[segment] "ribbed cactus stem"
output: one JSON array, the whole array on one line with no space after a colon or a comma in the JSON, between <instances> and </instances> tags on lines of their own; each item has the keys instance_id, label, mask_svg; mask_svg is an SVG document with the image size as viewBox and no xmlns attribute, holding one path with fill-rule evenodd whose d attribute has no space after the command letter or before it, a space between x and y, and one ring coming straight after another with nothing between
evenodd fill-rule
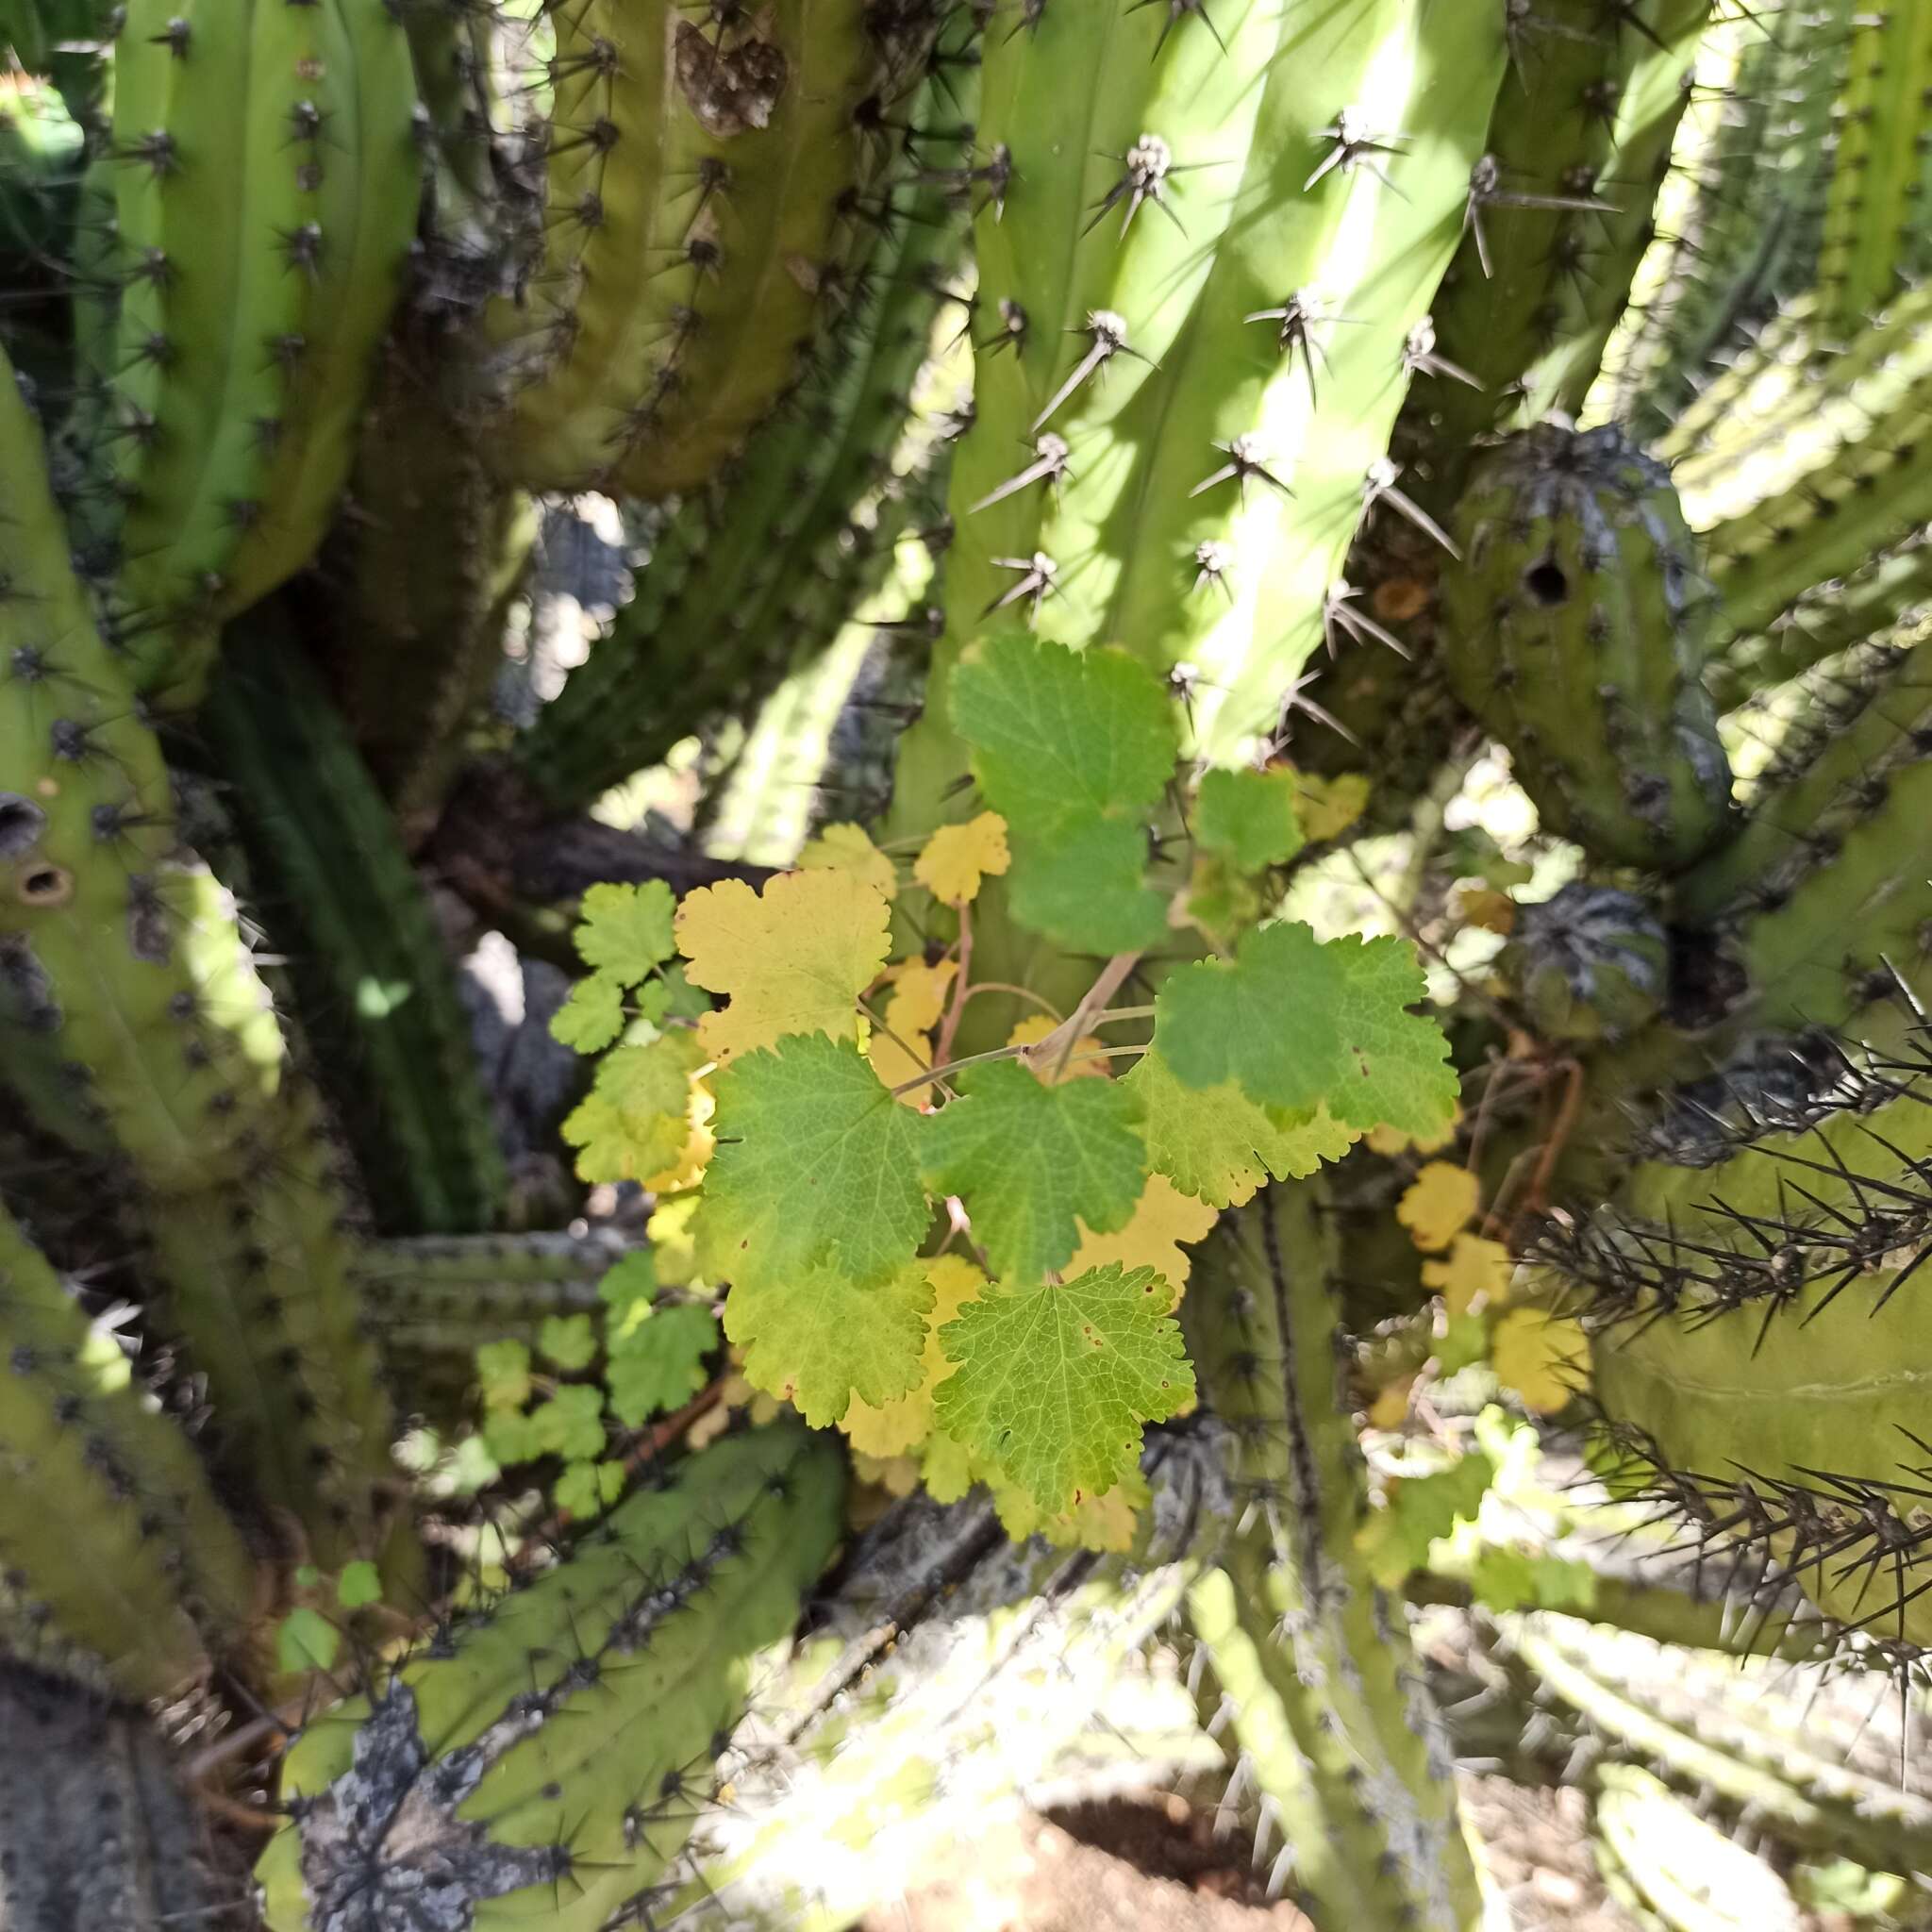
<instances>
[{"instance_id":1,"label":"ribbed cactus stem","mask_svg":"<svg viewBox=\"0 0 1932 1932\"><path fill-rule=\"evenodd\" d=\"M235 1651L244 1637L254 1603L252 1560L184 1431L149 1402L110 1324L94 1322L4 1209L0 1209L0 1455L8 1477L0 1487L0 1565L6 1571L7 1617L38 1648L80 1652L121 1693L156 1698L179 1690L215 1656Z\"/></svg>"},{"instance_id":2,"label":"ribbed cactus stem","mask_svg":"<svg viewBox=\"0 0 1932 1932\"><path fill-rule=\"evenodd\" d=\"M1356 1546L1368 1498L1352 1424L1341 1402L1333 1243L1313 1188L1275 1186L1224 1221L1197 1260L1183 1312L1200 1380L1241 1446L1237 1475L1249 1500L1245 1518L1221 1559L1190 1591L1189 1615L1213 1690L1241 1745L1249 1782L1280 1840L1275 1868L1323 1928L1422 1927L1469 1932L1481 1919L1474 1871L1460 1830L1441 1731L1409 1649L1401 1599L1374 1583Z\"/></svg>"}]
</instances>

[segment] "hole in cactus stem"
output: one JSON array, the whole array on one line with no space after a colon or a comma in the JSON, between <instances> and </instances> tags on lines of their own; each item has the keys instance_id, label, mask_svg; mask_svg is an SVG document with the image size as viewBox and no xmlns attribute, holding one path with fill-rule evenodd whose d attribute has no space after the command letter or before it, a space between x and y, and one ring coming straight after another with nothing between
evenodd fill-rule
<instances>
[{"instance_id":1,"label":"hole in cactus stem","mask_svg":"<svg viewBox=\"0 0 1932 1932\"><path fill-rule=\"evenodd\" d=\"M25 870L18 878L16 890L19 900L24 904L34 907L55 907L64 904L72 896L74 882L72 874L58 866L36 865Z\"/></svg>"},{"instance_id":2,"label":"hole in cactus stem","mask_svg":"<svg viewBox=\"0 0 1932 1932\"><path fill-rule=\"evenodd\" d=\"M1525 573L1523 580L1525 588L1538 604L1545 608L1560 605L1568 599L1570 587L1564 571L1552 558L1534 566Z\"/></svg>"}]
</instances>

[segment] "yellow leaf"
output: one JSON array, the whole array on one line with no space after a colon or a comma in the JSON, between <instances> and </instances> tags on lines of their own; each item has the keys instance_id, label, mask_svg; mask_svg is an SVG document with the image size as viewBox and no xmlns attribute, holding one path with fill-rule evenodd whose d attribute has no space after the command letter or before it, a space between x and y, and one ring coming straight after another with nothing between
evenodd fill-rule
<instances>
[{"instance_id":1,"label":"yellow leaf","mask_svg":"<svg viewBox=\"0 0 1932 1932\"><path fill-rule=\"evenodd\" d=\"M780 1414L783 1407L779 1399L752 1386L737 1365L741 1359L741 1351L734 1350L732 1354L733 1368L720 1382L720 1395L713 1405L688 1426L684 1441L692 1449L700 1448L730 1427L735 1412L744 1412L755 1424L768 1424Z\"/></svg>"},{"instance_id":2,"label":"yellow leaf","mask_svg":"<svg viewBox=\"0 0 1932 1932\"><path fill-rule=\"evenodd\" d=\"M888 902L894 898L899 885L892 859L878 850L864 827L852 822L826 825L818 837L806 843L797 862L802 870L836 870L874 888Z\"/></svg>"},{"instance_id":3,"label":"yellow leaf","mask_svg":"<svg viewBox=\"0 0 1932 1932\"><path fill-rule=\"evenodd\" d=\"M1514 1391L1533 1413L1547 1415L1559 1411L1569 1403L1584 1380L1590 1348L1580 1322L1529 1307L1507 1310L1496 1324L1491 1339L1491 1363L1500 1382Z\"/></svg>"},{"instance_id":4,"label":"yellow leaf","mask_svg":"<svg viewBox=\"0 0 1932 1932\"><path fill-rule=\"evenodd\" d=\"M1424 1251L1445 1249L1476 1211L1480 1197L1480 1182L1475 1174L1451 1162L1432 1161L1424 1166L1396 1205L1397 1220L1409 1230L1415 1245Z\"/></svg>"},{"instance_id":5,"label":"yellow leaf","mask_svg":"<svg viewBox=\"0 0 1932 1932\"><path fill-rule=\"evenodd\" d=\"M690 1190L702 1179L716 1144L709 1124L716 1107L713 1093L701 1075L693 1075L691 1082L687 1114L688 1130L684 1143L672 1162L658 1173L642 1178L641 1185L655 1195Z\"/></svg>"},{"instance_id":6,"label":"yellow leaf","mask_svg":"<svg viewBox=\"0 0 1932 1932\"><path fill-rule=\"evenodd\" d=\"M894 1090L931 1065L929 1034L943 1013L950 985L957 974L957 962L949 959L929 967L922 961L908 961L892 970L892 991L884 1008L879 1026L874 1029L867 1049L872 1065L884 1085ZM922 1083L896 1095L902 1104L917 1108L928 1104L931 1094L931 1083Z\"/></svg>"},{"instance_id":7,"label":"yellow leaf","mask_svg":"<svg viewBox=\"0 0 1932 1932\"><path fill-rule=\"evenodd\" d=\"M1416 1137L1386 1124L1378 1125L1367 1135L1366 1143L1371 1150L1385 1157L1395 1157L1409 1151L1429 1156L1453 1143L1462 1117L1459 1107L1448 1124L1432 1137Z\"/></svg>"},{"instance_id":8,"label":"yellow leaf","mask_svg":"<svg viewBox=\"0 0 1932 1932\"><path fill-rule=\"evenodd\" d=\"M1110 1061L1095 1056L1106 1043L1096 1036L1087 1035L1078 1040L1058 1074L1054 1071L1058 1056L1043 1060L1023 1061L1043 1084L1052 1085L1081 1077L1111 1078ZM1058 1024L1047 1013L1037 1013L1018 1022L1006 1043L1010 1046L1031 1045L1051 1034Z\"/></svg>"},{"instance_id":9,"label":"yellow leaf","mask_svg":"<svg viewBox=\"0 0 1932 1932\"><path fill-rule=\"evenodd\" d=\"M857 1040L856 1000L883 968L888 953L889 906L877 889L843 871L781 873L768 882L761 896L735 879L688 893L676 913L675 929L691 982L730 998L728 1008L708 1013L699 1022L699 1038L710 1057L722 1063L793 1034L824 1033L841 1041Z\"/></svg>"},{"instance_id":10,"label":"yellow leaf","mask_svg":"<svg viewBox=\"0 0 1932 1932\"><path fill-rule=\"evenodd\" d=\"M1385 1430L1394 1430L1400 1427L1407 1414L1410 1391L1416 1379L1414 1374L1401 1377L1379 1391L1367 1411L1367 1419L1371 1426Z\"/></svg>"},{"instance_id":11,"label":"yellow leaf","mask_svg":"<svg viewBox=\"0 0 1932 1932\"><path fill-rule=\"evenodd\" d=\"M658 1202L645 1227L658 1281L664 1286L690 1286L697 1279L694 1241L691 1230L691 1222L699 1205L700 1196L689 1193L682 1198Z\"/></svg>"},{"instance_id":12,"label":"yellow leaf","mask_svg":"<svg viewBox=\"0 0 1932 1932\"><path fill-rule=\"evenodd\" d=\"M914 877L942 902L956 905L970 902L977 895L984 875L1003 875L1010 864L1005 818L989 810L961 824L942 826L933 834L914 864Z\"/></svg>"},{"instance_id":13,"label":"yellow leaf","mask_svg":"<svg viewBox=\"0 0 1932 1932\"><path fill-rule=\"evenodd\" d=\"M840 1423L857 1451L883 1459L898 1457L924 1442L932 1434L934 1419L932 1390L958 1367L945 1357L938 1341L939 1330L955 1318L963 1303L976 1299L986 1286L986 1278L976 1267L959 1256L942 1255L924 1263L925 1277L935 1292L923 1356L925 1378L917 1389L882 1406L873 1406L854 1394Z\"/></svg>"},{"instance_id":14,"label":"yellow leaf","mask_svg":"<svg viewBox=\"0 0 1932 1932\"><path fill-rule=\"evenodd\" d=\"M1149 1266L1174 1290L1177 1301L1191 1272L1191 1258L1180 1244L1199 1241L1211 1230L1218 1217L1216 1208L1178 1191L1168 1177L1157 1172L1151 1174L1128 1223L1116 1233L1096 1236L1080 1224L1081 1244L1063 1272L1068 1279L1115 1261L1127 1270Z\"/></svg>"},{"instance_id":15,"label":"yellow leaf","mask_svg":"<svg viewBox=\"0 0 1932 1932\"><path fill-rule=\"evenodd\" d=\"M853 1457L853 1474L859 1483L878 1486L893 1498L904 1498L919 1485L920 1472L918 1461L908 1457L875 1457L857 1451Z\"/></svg>"},{"instance_id":16,"label":"yellow leaf","mask_svg":"<svg viewBox=\"0 0 1932 1932\"><path fill-rule=\"evenodd\" d=\"M1507 893L1488 888L1460 889L1455 896L1457 915L1462 924L1507 937L1513 931L1518 910L1515 903Z\"/></svg>"},{"instance_id":17,"label":"yellow leaf","mask_svg":"<svg viewBox=\"0 0 1932 1932\"><path fill-rule=\"evenodd\" d=\"M1491 1304L1507 1300L1513 1267L1506 1245L1465 1231L1456 1234L1447 1260L1424 1262L1421 1275L1425 1286L1443 1294L1448 1314L1455 1316L1466 1314L1479 1296Z\"/></svg>"},{"instance_id":18,"label":"yellow leaf","mask_svg":"<svg viewBox=\"0 0 1932 1932\"><path fill-rule=\"evenodd\" d=\"M1058 1515L1047 1515L1029 1493L991 1474L987 1479L1000 1521L1009 1539L1016 1543L1037 1534L1058 1547L1118 1553L1132 1548L1140 1511L1151 1499L1145 1478L1136 1470L1104 1494L1081 1499L1072 1509Z\"/></svg>"},{"instance_id":19,"label":"yellow leaf","mask_svg":"<svg viewBox=\"0 0 1932 1932\"><path fill-rule=\"evenodd\" d=\"M1307 840L1312 843L1336 838L1360 817L1370 795L1369 779L1362 774L1345 774L1327 780L1298 773L1297 777L1296 814Z\"/></svg>"}]
</instances>

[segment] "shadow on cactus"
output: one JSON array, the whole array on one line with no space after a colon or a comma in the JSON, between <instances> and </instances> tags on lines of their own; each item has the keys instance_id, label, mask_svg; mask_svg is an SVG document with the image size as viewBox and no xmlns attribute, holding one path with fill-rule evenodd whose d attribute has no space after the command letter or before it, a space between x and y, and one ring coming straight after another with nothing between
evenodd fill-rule
<instances>
[{"instance_id":1,"label":"shadow on cactus","mask_svg":"<svg viewBox=\"0 0 1932 1932\"><path fill-rule=\"evenodd\" d=\"M1932 1448L1921 1285L1932 1245L1931 1057L1917 988L1932 945L1927 729L1924 24L1828 0L1208 0L679 8L668 0L0 0L0 1705L53 1762L0 1816L0 1918L156 1927L199 1912L314 1932L508 1924L841 1927L898 1902L961 1823L1058 1780L1185 1786L1322 1930L1475 1932L1502 1868L1465 1834L1455 1773L1480 1749L1437 1718L1410 1601L1463 1616L1479 1678L1571 1711L1607 1885L1661 1923L1692 1924L1702 1869L1780 1914L1798 1888L1727 1838L1747 1811L1811 1859L1838 1830L1885 1912L1924 1874L1923 1802L1810 1745L1772 1767L1746 1715L1680 1722L1697 1649L1874 1668L1900 1689L1906 1751L1932 1640ZM110 1775L134 1791L109 1856L56 1816L91 1817ZM1597 1487L1544 1480L1594 1423Z\"/></svg>"}]
</instances>

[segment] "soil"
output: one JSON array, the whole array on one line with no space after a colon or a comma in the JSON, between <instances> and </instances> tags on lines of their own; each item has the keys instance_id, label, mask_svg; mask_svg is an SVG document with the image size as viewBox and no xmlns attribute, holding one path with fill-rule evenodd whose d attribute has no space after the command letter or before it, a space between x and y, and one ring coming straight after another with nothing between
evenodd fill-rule
<instances>
[{"instance_id":1,"label":"soil","mask_svg":"<svg viewBox=\"0 0 1932 1932\"><path fill-rule=\"evenodd\" d=\"M1028 1813L998 1822L972 1841L963 1841L918 1891L870 1916L857 1932L1312 1932L1309 1920L1291 1903L1265 1897L1265 1873L1251 1873L1240 1839L1216 1836L1214 1816L1176 1796L1114 1799L1042 1815ZM1465 1813L1482 1840L1492 1876L1507 1900L1517 1932L1634 1932L1633 1922L1605 1896L1589 1849L1585 1802L1580 1791L1531 1790L1500 1778L1474 1776L1461 1780Z\"/></svg>"}]
</instances>

